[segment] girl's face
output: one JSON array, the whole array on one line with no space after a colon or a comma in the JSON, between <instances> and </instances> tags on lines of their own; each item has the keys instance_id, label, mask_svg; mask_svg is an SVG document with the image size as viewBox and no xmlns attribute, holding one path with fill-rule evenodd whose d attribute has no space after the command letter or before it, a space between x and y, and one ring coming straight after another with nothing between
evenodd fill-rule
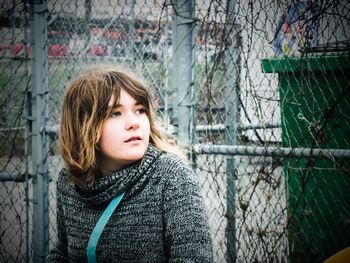
<instances>
[{"instance_id":1,"label":"girl's face","mask_svg":"<svg viewBox=\"0 0 350 263\"><path fill-rule=\"evenodd\" d=\"M134 162L143 158L148 146L150 134L150 124L144 106L140 104L123 89L121 89L119 102L114 108L114 104L114 95L109 102L109 107L113 107L112 114L103 122L101 137L98 144L101 153L98 160L98 165L103 175L107 175L121 169Z\"/></svg>"}]
</instances>

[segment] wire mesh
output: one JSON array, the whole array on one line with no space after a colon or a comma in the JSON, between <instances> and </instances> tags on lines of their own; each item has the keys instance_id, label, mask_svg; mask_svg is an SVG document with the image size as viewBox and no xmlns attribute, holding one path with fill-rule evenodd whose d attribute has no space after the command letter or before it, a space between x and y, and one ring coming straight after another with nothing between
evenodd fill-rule
<instances>
[{"instance_id":1,"label":"wire mesh","mask_svg":"<svg viewBox=\"0 0 350 263\"><path fill-rule=\"evenodd\" d=\"M32 207L29 200L31 194L29 158L30 140L28 127L25 126L24 116L28 116L27 107L30 88L30 68L29 59L31 52L29 44L29 38L27 20L29 14L22 1L5 1L1 2L0 51L0 86L1 90L0 103L0 197L0 262L23 262L28 261L32 254L31 247L31 221Z\"/></svg>"},{"instance_id":2,"label":"wire mesh","mask_svg":"<svg viewBox=\"0 0 350 263\"><path fill-rule=\"evenodd\" d=\"M341 249L349 245L348 221L349 217L349 197L346 189L349 185L349 159L338 160L325 153L326 161L311 156L292 158L288 153L299 147L310 150L349 149L349 127L347 110L349 103L349 34L349 5L338 1L234 1L234 14L230 16L227 2L213 1L206 4L197 2L198 13L203 18L199 26L200 45L197 53L198 103L196 110L198 131L196 152L206 154L198 156L196 168L209 197L208 204L214 230L215 260L220 263L235 257L237 262L319 262ZM234 91L229 87L227 55L234 63ZM234 140L236 148L217 151L211 145L229 144ZM275 151L268 153L271 148L284 150L283 146L289 147L281 157ZM235 121L226 122L233 111L235 116ZM230 209L230 201L235 203L234 210ZM235 97L232 108L227 107L232 101ZM227 52L233 45L234 53ZM217 181L208 187L207 182ZM221 198L221 203L212 202ZM232 230L235 234L229 238ZM230 183L232 176L234 183Z\"/></svg>"},{"instance_id":3,"label":"wire mesh","mask_svg":"<svg viewBox=\"0 0 350 263\"><path fill-rule=\"evenodd\" d=\"M350 7L346 1L251 1L247 0L231 1L195 1L195 37L194 58L188 58L195 67L195 103L192 116L187 116L189 121L195 123L195 133L190 135L194 154L193 167L198 175L209 217L214 251L214 262L319 262L350 244L349 164L350 122L349 113L350 39L349 35ZM176 133L176 93L173 76L174 62L175 43L174 28L174 1L131 0L127 1L89 0L49 0L48 5L48 48L49 112L46 130L50 139L50 149L48 153L50 180L50 245L55 242L55 181L63 164L58 152L56 139L59 123L61 102L67 83L86 67L100 62L117 64L134 70L152 88L164 131ZM1 8L1 85L0 108L1 113L0 162L1 223L0 262L32 262L32 215L30 167L30 113L31 53L28 3L21 1L6 1ZM217 151L215 145L235 147ZM333 149L346 149L338 153Z\"/></svg>"}]
</instances>

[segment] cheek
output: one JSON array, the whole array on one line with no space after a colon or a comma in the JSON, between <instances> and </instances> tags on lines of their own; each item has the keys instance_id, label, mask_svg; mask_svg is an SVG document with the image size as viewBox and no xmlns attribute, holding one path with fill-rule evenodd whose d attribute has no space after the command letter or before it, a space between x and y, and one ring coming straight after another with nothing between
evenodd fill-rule
<instances>
[{"instance_id":1,"label":"cheek","mask_svg":"<svg viewBox=\"0 0 350 263\"><path fill-rule=\"evenodd\" d=\"M145 130L150 136L150 123L148 117L147 117L145 121L145 126L144 124L145 128Z\"/></svg>"},{"instance_id":2,"label":"cheek","mask_svg":"<svg viewBox=\"0 0 350 263\"><path fill-rule=\"evenodd\" d=\"M111 125L111 123L110 122L106 122L103 126L101 132L101 136L99 142L99 146L107 145L111 143L115 140L118 135L118 133L116 130L116 129L115 125Z\"/></svg>"}]
</instances>

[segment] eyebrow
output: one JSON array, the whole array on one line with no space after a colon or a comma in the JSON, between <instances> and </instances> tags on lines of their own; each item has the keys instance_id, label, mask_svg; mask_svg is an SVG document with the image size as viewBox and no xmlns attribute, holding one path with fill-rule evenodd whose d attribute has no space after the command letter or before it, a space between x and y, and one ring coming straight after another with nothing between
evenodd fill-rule
<instances>
[{"instance_id":1,"label":"eyebrow","mask_svg":"<svg viewBox=\"0 0 350 263\"><path fill-rule=\"evenodd\" d=\"M123 106L123 105L118 103L118 104L109 105L108 108L118 108ZM137 102L132 106L136 106L143 105L141 102Z\"/></svg>"}]
</instances>

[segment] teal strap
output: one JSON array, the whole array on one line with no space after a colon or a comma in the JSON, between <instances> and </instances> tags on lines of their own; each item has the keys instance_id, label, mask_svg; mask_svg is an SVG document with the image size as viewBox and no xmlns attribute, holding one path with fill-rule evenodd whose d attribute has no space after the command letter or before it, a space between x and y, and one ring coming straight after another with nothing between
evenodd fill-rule
<instances>
[{"instance_id":1,"label":"teal strap","mask_svg":"<svg viewBox=\"0 0 350 263\"><path fill-rule=\"evenodd\" d=\"M90 237L87 248L87 252L88 262L91 263L96 263L96 249L97 243L102 232L109 219L118 205L122 199L125 193L121 193L112 200L103 213L99 219Z\"/></svg>"}]
</instances>

